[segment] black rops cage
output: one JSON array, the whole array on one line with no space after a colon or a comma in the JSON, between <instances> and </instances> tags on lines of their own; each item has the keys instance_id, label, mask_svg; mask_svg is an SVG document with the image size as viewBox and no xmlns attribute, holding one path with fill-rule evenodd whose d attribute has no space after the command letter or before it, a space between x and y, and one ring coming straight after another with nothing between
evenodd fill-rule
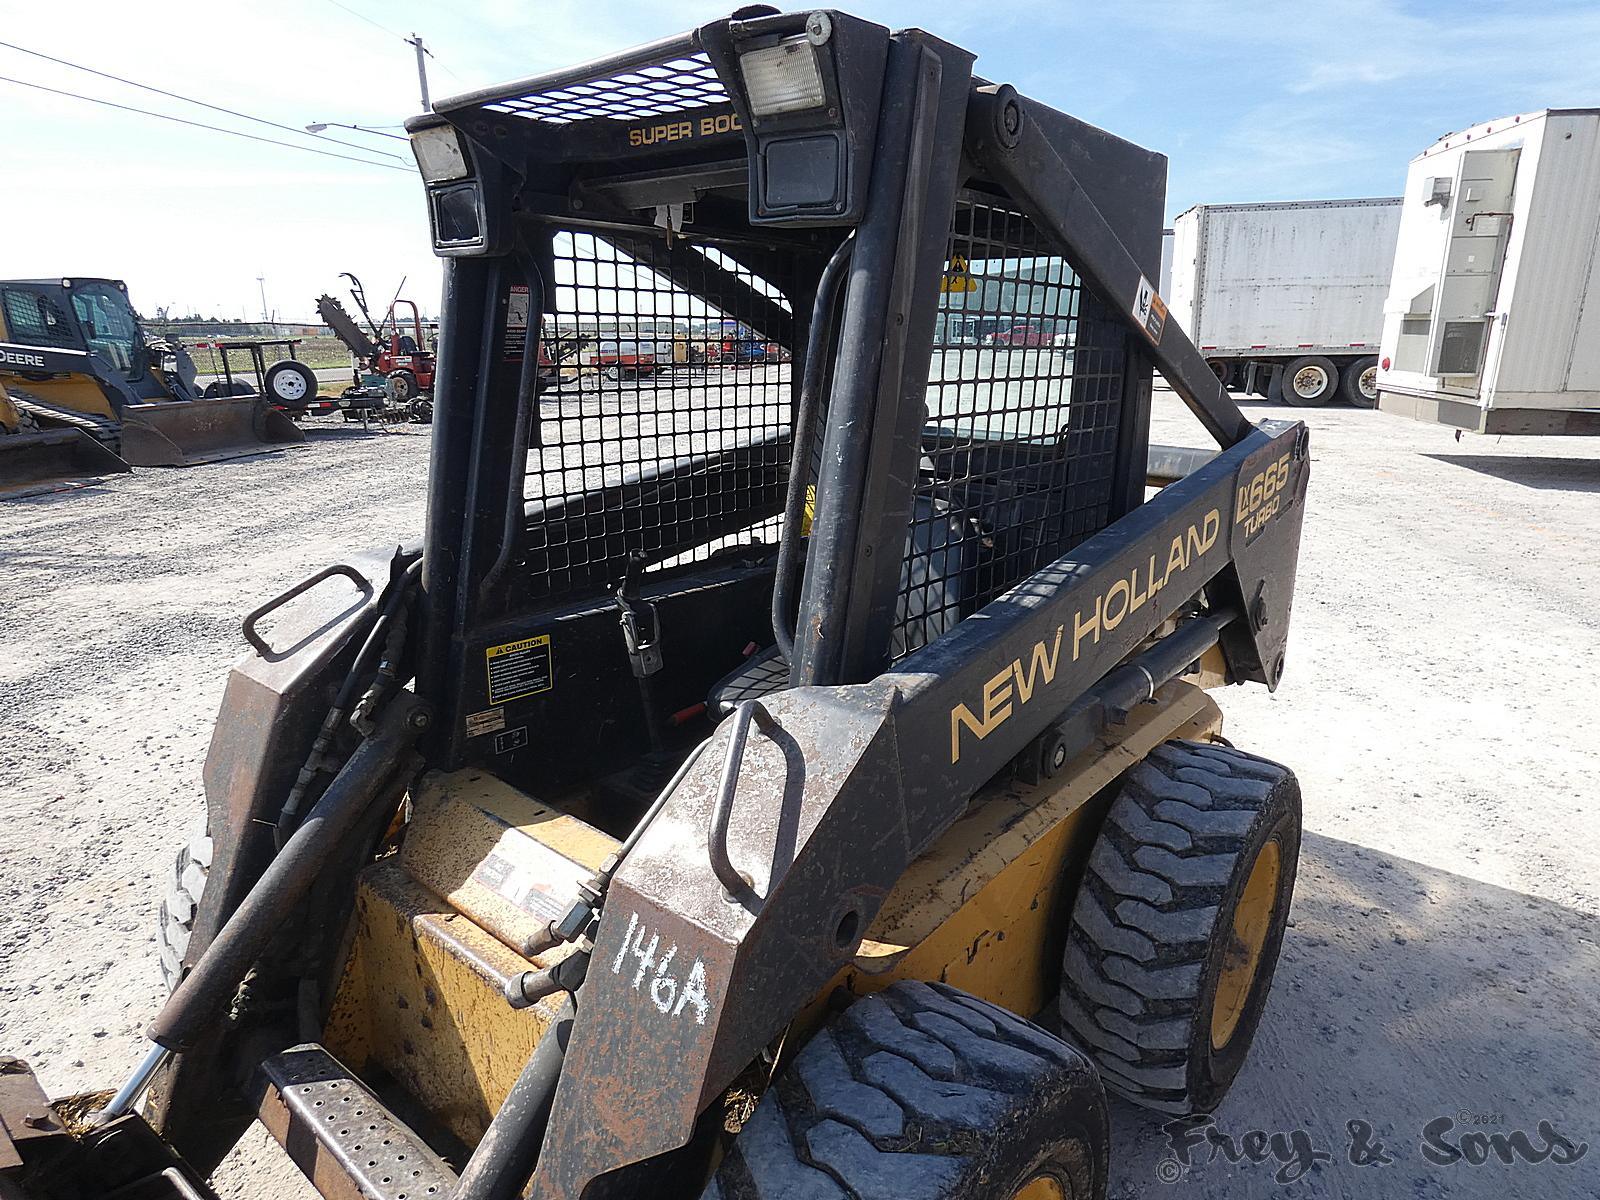
<instances>
[{"instance_id":1,"label":"black rops cage","mask_svg":"<svg viewBox=\"0 0 1600 1200\"><path fill-rule=\"evenodd\" d=\"M1120 516L1141 499L1149 367L1105 304L1036 221L962 153L971 81L948 68L963 52L916 34L917 57L878 27L833 14L820 81L824 116L752 108L750 51L792 45L799 16L720 25L586 69L462 98L444 113L460 135L458 177L429 180L437 249L450 259L441 379L471 382L475 401L439 415L429 538L463 545L443 568L430 555L429 613L454 633L428 690L448 700L453 756L576 781L597 754L624 759L662 736L661 718L787 684L859 681L910 655ZM1123 242L1150 257L1158 249L1163 160L1061 115L1038 110L1042 120L1070 125L1078 151L1114 165L1101 205L1126 217ZM612 594L624 583L646 608L666 664L637 696ZM484 655L544 638L516 693L497 687ZM911 82L916 104L884 112L856 78ZM506 736L522 726L549 731L543 746Z\"/></svg>"}]
</instances>

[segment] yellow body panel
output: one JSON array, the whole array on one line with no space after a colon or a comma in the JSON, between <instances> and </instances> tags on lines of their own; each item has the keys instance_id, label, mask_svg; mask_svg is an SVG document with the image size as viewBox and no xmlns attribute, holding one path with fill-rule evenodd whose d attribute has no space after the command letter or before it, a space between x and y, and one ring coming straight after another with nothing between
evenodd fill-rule
<instances>
[{"instance_id":1,"label":"yellow body panel","mask_svg":"<svg viewBox=\"0 0 1600 1200\"><path fill-rule=\"evenodd\" d=\"M68 374L38 380L18 378L17 385L46 403L78 412L116 419L116 412L100 387L90 376L79 374Z\"/></svg>"},{"instance_id":2,"label":"yellow body panel","mask_svg":"<svg viewBox=\"0 0 1600 1200\"><path fill-rule=\"evenodd\" d=\"M510 1009L501 991L515 974L557 961L567 946L529 961L514 949L571 898L577 883L617 847L615 839L479 770L426 775L412 793L413 814L402 851L369 869L362 878L353 948L323 1040L331 1052L363 1073L378 1068L402 1082L440 1121L470 1145L481 1134L559 1006L553 998L523 1012ZM906 978L943 980L1030 1017L1053 1002L1068 907L1115 780L1161 742L1176 737L1204 739L1220 729L1221 714L1205 692L1188 682L1173 682L1053 778L1033 787L1010 783L986 789L957 823L903 876L879 912L855 958L795 1020L784 1049L790 1052L823 1017L827 998L838 988L865 994Z\"/></svg>"}]
</instances>

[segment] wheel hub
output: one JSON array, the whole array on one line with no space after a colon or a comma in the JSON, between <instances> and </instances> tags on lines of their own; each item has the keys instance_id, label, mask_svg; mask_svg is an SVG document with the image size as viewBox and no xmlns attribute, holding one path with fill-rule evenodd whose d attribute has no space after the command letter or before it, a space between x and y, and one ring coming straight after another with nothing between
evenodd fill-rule
<instances>
[{"instance_id":1,"label":"wheel hub","mask_svg":"<svg viewBox=\"0 0 1600 1200\"><path fill-rule=\"evenodd\" d=\"M1067 1195L1058 1179L1049 1175L1038 1175L1027 1181L1014 1194L1011 1200L1067 1200Z\"/></svg>"},{"instance_id":2,"label":"wheel hub","mask_svg":"<svg viewBox=\"0 0 1600 1200\"><path fill-rule=\"evenodd\" d=\"M1324 391L1327 385L1327 374L1319 367L1309 364L1296 372L1292 381L1292 389L1299 397L1313 397Z\"/></svg>"},{"instance_id":3,"label":"wheel hub","mask_svg":"<svg viewBox=\"0 0 1600 1200\"><path fill-rule=\"evenodd\" d=\"M1210 1036L1213 1050L1221 1050L1231 1041L1247 1003L1258 971L1266 938L1276 906L1282 865L1281 850L1277 839L1266 843L1257 855L1236 906L1212 1007Z\"/></svg>"}]
</instances>

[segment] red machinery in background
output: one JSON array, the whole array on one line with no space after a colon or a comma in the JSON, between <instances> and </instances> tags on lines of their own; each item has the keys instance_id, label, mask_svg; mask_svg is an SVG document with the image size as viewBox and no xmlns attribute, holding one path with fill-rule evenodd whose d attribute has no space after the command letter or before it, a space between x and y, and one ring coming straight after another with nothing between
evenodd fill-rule
<instances>
[{"instance_id":1,"label":"red machinery in background","mask_svg":"<svg viewBox=\"0 0 1600 1200\"><path fill-rule=\"evenodd\" d=\"M371 334L363 330L337 300L326 294L317 299L318 314L356 359L353 382L342 398L347 419L355 419L375 408L395 407L421 423L431 420L435 362L435 352L428 344L417 304L396 295L388 307L381 323L371 319L361 282L351 273L340 273L350 284L351 294ZM410 319L402 325L400 309L409 309Z\"/></svg>"}]
</instances>

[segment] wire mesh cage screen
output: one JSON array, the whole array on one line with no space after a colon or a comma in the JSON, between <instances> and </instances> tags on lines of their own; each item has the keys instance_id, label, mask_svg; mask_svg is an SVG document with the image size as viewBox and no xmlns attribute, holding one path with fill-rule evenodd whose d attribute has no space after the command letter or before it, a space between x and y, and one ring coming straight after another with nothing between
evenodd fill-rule
<instances>
[{"instance_id":1,"label":"wire mesh cage screen","mask_svg":"<svg viewBox=\"0 0 1600 1200\"><path fill-rule=\"evenodd\" d=\"M648 118L728 103L727 91L705 53L697 52L655 63L644 63L594 79L576 79L535 92L503 98L484 106L490 111L551 124L563 124L594 118L629 120Z\"/></svg>"},{"instance_id":2,"label":"wire mesh cage screen","mask_svg":"<svg viewBox=\"0 0 1600 1200\"><path fill-rule=\"evenodd\" d=\"M892 655L899 657L926 644L996 596L1109 524L1127 360L1125 333L1031 220L1000 198L964 192L955 209L930 364L923 456L903 571Z\"/></svg>"},{"instance_id":3,"label":"wire mesh cage screen","mask_svg":"<svg viewBox=\"0 0 1600 1200\"><path fill-rule=\"evenodd\" d=\"M769 331L792 310L778 289L725 251L679 238L671 248L645 234L629 239L569 229L554 236L554 298L541 333L539 414L530 441L523 495L529 504L525 543L534 596L555 596L619 582L619 564L641 553L655 569L708 558L721 549L755 540L775 540L790 451L792 348Z\"/></svg>"}]
</instances>

